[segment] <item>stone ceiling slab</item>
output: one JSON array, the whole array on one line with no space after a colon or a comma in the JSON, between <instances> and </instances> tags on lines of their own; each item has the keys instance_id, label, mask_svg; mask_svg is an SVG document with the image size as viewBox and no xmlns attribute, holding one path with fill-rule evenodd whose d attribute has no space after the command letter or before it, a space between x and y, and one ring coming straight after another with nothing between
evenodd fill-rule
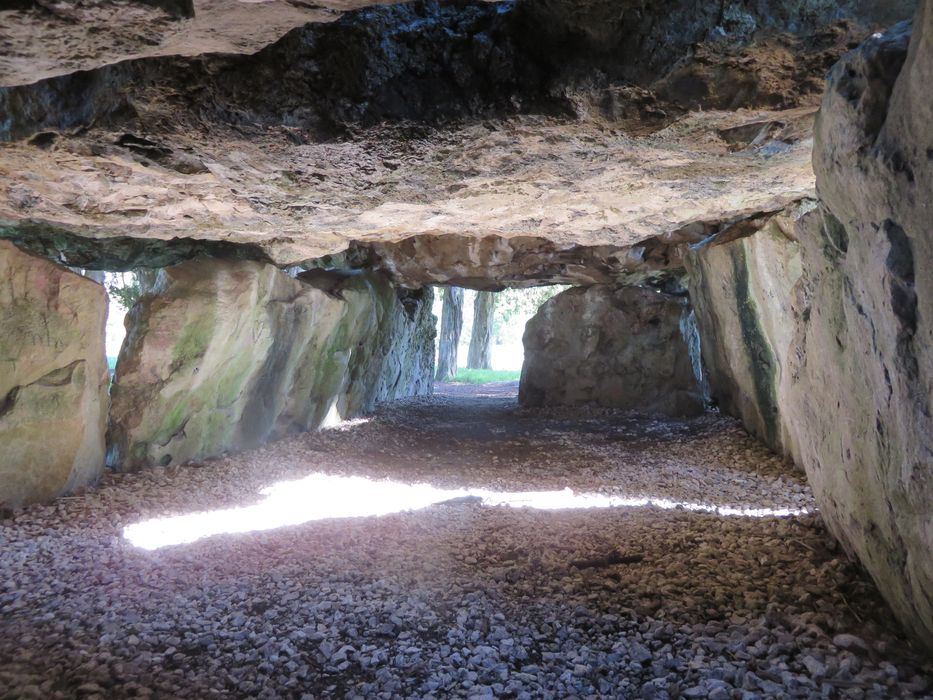
<instances>
[{"instance_id":1,"label":"stone ceiling slab","mask_svg":"<svg viewBox=\"0 0 933 700\"><path fill-rule=\"evenodd\" d=\"M0 87L28 84L47 78L82 70L89 70L124 60L160 56L192 56L209 53L252 53L275 41L295 27L312 22L331 22L347 11L387 3L381 0L193 0L193 17L186 17L176 9L161 6L185 4L139 0L95 0L91 2L65 0L57 3L19 2L6 3L0 11Z\"/></svg>"},{"instance_id":2,"label":"stone ceiling slab","mask_svg":"<svg viewBox=\"0 0 933 700\"><path fill-rule=\"evenodd\" d=\"M418 139L381 127L344 140L298 145L275 128L248 139L229 131L198 135L182 133L160 135L158 144L144 148L117 132L92 132L76 137L60 136L44 147L21 142L0 145L0 175L8 185L0 193L0 223L6 233L37 226L100 238L124 236L152 239L188 238L258 245L276 264L287 265L343 251L351 243L392 242L418 234L476 236L536 236L560 245L629 246L700 223L715 223L782 208L792 201L813 195L810 128L812 109L783 112L695 113L650 136L628 136L604 123L521 117L485 122L442 130L426 130ZM718 134L750 122L802 124L792 143L771 139L761 148L738 149Z\"/></svg>"}]
</instances>

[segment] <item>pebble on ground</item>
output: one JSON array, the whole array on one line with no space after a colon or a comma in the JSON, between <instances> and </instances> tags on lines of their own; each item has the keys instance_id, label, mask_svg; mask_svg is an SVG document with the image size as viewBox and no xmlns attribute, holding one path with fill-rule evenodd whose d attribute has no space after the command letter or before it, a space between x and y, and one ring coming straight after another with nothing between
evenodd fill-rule
<instances>
[{"instance_id":1,"label":"pebble on ground","mask_svg":"<svg viewBox=\"0 0 933 700\"><path fill-rule=\"evenodd\" d=\"M487 387L440 386L437 396L400 402L338 428L287 438L255 451L186 466L107 475L96 488L0 519L0 698L248 697L265 698L779 698L929 698L933 685L931 661L902 637L869 579L836 547L822 525L804 477L745 434L734 420L714 414L686 421L661 420L604 410L520 410L511 385ZM211 535L188 543L143 550L124 538L124 527L152 519L200 512L229 513L236 529L249 529L249 506L263 503L265 487L278 483L291 504L312 517L314 500L291 486L312 474L366 478L383 494L381 482L430 484L442 493L545 491L633 499L642 505L548 510L487 504L476 496L451 497L415 510L393 512L392 502L381 503L383 516L359 515L359 503L347 503L354 516L317 519L259 531Z\"/></svg>"}]
</instances>

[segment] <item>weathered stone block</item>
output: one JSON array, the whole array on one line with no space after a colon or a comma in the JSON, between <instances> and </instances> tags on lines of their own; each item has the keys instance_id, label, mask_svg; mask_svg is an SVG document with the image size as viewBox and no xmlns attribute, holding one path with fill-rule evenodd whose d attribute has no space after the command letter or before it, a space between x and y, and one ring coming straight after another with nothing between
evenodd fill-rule
<instances>
[{"instance_id":1,"label":"weathered stone block","mask_svg":"<svg viewBox=\"0 0 933 700\"><path fill-rule=\"evenodd\" d=\"M22 252L8 242L0 241L0 380L0 505L11 507L47 500L97 480L104 466L104 437L106 421L108 372L104 348L107 299L104 287L45 259Z\"/></svg>"},{"instance_id":2,"label":"weathered stone block","mask_svg":"<svg viewBox=\"0 0 933 700\"><path fill-rule=\"evenodd\" d=\"M527 324L523 339L525 354L519 393L520 403L527 406L591 404L670 415L688 415L703 412L703 401L693 369L687 343L681 332L681 321L689 311L686 300L638 287L593 286L572 288L550 299Z\"/></svg>"},{"instance_id":3,"label":"weathered stone block","mask_svg":"<svg viewBox=\"0 0 933 700\"><path fill-rule=\"evenodd\" d=\"M154 294L143 297L128 317L128 335L120 355L114 386L110 433L110 462L121 470L156 464L166 465L252 447L291 431L312 429L330 421L348 418L370 409L378 401L432 391L433 325L429 298L402 297L383 275L357 275L341 281L339 289L324 289L288 276L270 264L212 259L187 262L162 271Z\"/></svg>"},{"instance_id":4,"label":"weathered stone block","mask_svg":"<svg viewBox=\"0 0 933 700\"><path fill-rule=\"evenodd\" d=\"M714 239L690 251L686 257L690 294L701 339L702 357L712 396L723 411L739 418L747 430L778 452L794 456L793 437L782 415L780 386L793 334L793 320L790 308L793 288L801 274L799 245L793 238L793 216L780 216L772 219L756 232L741 238ZM808 209L803 206L794 216Z\"/></svg>"},{"instance_id":5,"label":"weathered stone block","mask_svg":"<svg viewBox=\"0 0 933 700\"><path fill-rule=\"evenodd\" d=\"M859 558L902 623L933 649L933 264L933 204L933 99L933 2L925 1L918 10L912 40L907 23L872 38L834 67L816 126L814 162L822 208L802 220L798 234L804 251L795 353L791 357L785 412L798 440L801 459L827 525L849 551Z\"/></svg>"}]
</instances>

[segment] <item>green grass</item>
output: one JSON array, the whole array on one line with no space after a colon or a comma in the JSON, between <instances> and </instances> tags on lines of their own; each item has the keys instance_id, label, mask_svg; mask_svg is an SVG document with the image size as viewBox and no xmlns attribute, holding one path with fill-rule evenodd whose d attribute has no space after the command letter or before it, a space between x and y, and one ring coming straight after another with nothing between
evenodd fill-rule
<instances>
[{"instance_id":1,"label":"green grass","mask_svg":"<svg viewBox=\"0 0 933 700\"><path fill-rule=\"evenodd\" d=\"M520 377L520 371L503 371L459 368L456 375L451 381L454 383L473 384L484 384L498 382L518 381Z\"/></svg>"}]
</instances>

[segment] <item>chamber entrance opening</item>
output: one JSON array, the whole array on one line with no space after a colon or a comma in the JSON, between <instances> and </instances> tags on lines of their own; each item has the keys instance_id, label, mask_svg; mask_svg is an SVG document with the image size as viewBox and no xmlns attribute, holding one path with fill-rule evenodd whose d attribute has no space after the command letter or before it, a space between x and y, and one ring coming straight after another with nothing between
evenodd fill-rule
<instances>
[{"instance_id":1,"label":"chamber entrance opening","mask_svg":"<svg viewBox=\"0 0 933 700\"><path fill-rule=\"evenodd\" d=\"M498 292L480 291L455 287L437 287L435 293L434 312L437 322L436 380L441 383L470 384L477 385L512 382L516 392L524 361L523 335L527 323L547 300L567 289L568 285L544 286L506 289Z\"/></svg>"}]
</instances>

